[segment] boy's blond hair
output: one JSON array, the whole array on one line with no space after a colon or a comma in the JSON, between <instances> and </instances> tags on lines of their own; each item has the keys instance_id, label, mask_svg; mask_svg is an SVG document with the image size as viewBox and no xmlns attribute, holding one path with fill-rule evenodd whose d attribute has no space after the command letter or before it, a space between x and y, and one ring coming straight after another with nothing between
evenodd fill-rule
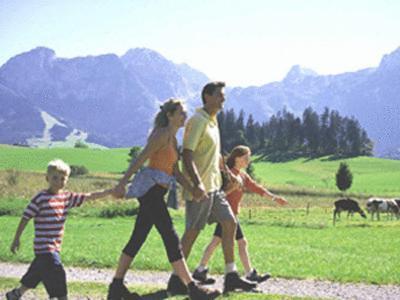
<instances>
[{"instance_id":1,"label":"boy's blond hair","mask_svg":"<svg viewBox=\"0 0 400 300\"><path fill-rule=\"evenodd\" d=\"M50 161L47 166L47 174L56 171L64 173L68 176L70 175L71 170L69 165L60 159L56 159L51 161Z\"/></svg>"}]
</instances>

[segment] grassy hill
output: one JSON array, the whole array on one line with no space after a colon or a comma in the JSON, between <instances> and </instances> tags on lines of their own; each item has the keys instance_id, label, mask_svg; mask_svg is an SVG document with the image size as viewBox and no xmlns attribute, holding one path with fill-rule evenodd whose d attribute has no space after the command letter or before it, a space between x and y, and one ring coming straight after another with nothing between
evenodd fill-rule
<instances>
[{"instance_id":1,"label":"grassy hill","mask_svg":"<svg viewBox=\"0 0 400 300\"><path fill-rule=\"evenodd\" d=\"M299 190L304 189L309 191L322 192L338 192L335 182L335 175L339 166L340 162L344 161L348 164L353 176L353 183L348 192L356 194L389 196L400 197L400 160L394 160L384 159L369 157L358 157L349 159L337 160L330 160L326 158L312 159L298 159L293 161L281 163L259 162L255 163L255 175L261 180L272 187L284 190Z\"/></svg>"},{"instance_id":2,"label":"grassy hill","mask_svg":"<svg viewBox=\"0 0 400 300\"><path fill-rule=\"evenodd\" d=\"M129 150L128 148L109 149L100 149L64 148L33 148L9 146L5 145L0 145L0 170L13 169L24 171L36 171L43 172L46 168L48 162L53 159L57 158L62 159L70 165L83 165L88 168L90 172L105 173L119 173L126 169L128 165L127 161Z\"/></svg>"},{"instance_id":3,"label":"grassy hill","mask_svg":"<svg viewBox=\"0 0 400 300\"><path fill-rule=\"evenodd\" d=\"M275 190L290 191L304 191L308 193L338 193L335 183L335 174L341 161L347 162L353 174L353 186L347 191L354 194L375 195L394 197L400 197L400 160L393 160L368 157L358 157L349 159L337 160L331 160L327 158L311 159L298 159L293 161L281 163L275 163L259 161L254 164L256 178ZM47 162L55 158L60 158L73 165L83 165L88 168L91 173L119 173L127 168L129 148L109 149L53 148L49 149L37 148L29 148L0 145L0 170L14 169L22 171L33 171L44 172Z\"/></svg>"}]
</instances>

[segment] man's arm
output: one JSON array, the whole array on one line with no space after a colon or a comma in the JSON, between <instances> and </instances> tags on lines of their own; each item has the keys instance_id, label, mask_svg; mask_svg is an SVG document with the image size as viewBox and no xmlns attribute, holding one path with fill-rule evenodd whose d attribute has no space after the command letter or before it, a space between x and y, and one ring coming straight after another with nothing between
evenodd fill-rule
<instances>
[{"instance_id":1,"label":"man's arm","mask_svg":"<svg viewBox=\"0 0 400 300\"><path fill-rule=\"evenodd\" d=\"M185 168L194 186L194 190L193 195L195 198L195 200L199 199L205 198L207 194L205 190L205 187L202 181L200 176L196 165L193 159L193 151L186 149L184 149L182 154L183 158L183 162L185 166ZM196 196L199 195L203 195L202 197L198 198Z\"/></svg>"},{"instance_id":2,"label":"man's arm","mask_svg":"<svg viewBox=\"0 0 400 300\"><path fill-rule=\"evenodd\" d=\"M22 217L16 231L15 236L10 248L11 252L15 254L18 249L19 249L20 243L20 236L21 236L29 221L29 219L23 218Z\"/></svg>"}]
</instances>

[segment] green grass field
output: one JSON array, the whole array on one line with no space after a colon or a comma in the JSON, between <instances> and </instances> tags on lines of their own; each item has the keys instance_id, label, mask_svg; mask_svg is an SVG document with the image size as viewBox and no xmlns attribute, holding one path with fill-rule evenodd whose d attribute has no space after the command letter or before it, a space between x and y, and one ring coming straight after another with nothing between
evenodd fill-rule
<instances>
[{"instance_id":1,"label":"green grass field","mask_svg":"<svg viewBox=\"0 0 400 300\"><path fill-rule=\"evenodd\" d=\"M330 160L323 158L310 160L300 159L283 163L275 163L259 161L254 163L256 177L270 187L277 190L322 194L339 192L335 184L335 174L341 161L347 162L353 174L353 184L347 192L356 195L366 196L371 195L393 197L400 197L400 160L392 160L368 157L359 157L342 160ZM91 174L119 174L127 168L129 148L111 149L92 149L58 148L45 149L39 148L29 148L0 145L0 170L14 169L21 171L27 171L44 172L47 162L55 158L60 158L73 165L83 165L88 168Z\"/></svg>"},{"instance_id":2,"label":"green grass field","mask_svg":"<svg viewBox=\"0 0 400 300\"><path fill-rule=\"evenodd\" d=\"M352 194L373 195L400 197L400 160L392 160L368 157L358 157L349 159L329 161L325 158L311 160L301 159L283 163L259 162L255 163L255 172L256 176L269 185L276 188L290 190L306 190L310 192L338 192L335 182L335 175L341 161L347 162L353 175L353 183L351 187L347 192Z\"/></svg>"},{"instance_id":3,"label":"green grass field","mask_svg":"<svg viewBox=\"0 0 400 300\"><path fill-rule=\"evenodd\" d=\"M288 207L279 209L269 201L254 195L246 195L240 218L247 238L253 263L259 270L272 272L274 276L293 278L311 278L347 282L389 283L400 284L400 262L397 258L400 245L400 220L387 220L385 215L380 222L361 219L358 215L348 221L345 214L333 227L332 220L333 202L339 195L334 183L334 177L340 162L323 159L307 160L299 159L291 162L281 163L255 162L255 176L273 190L282 194L290 201ZM59 157L71 164L84 165L91 171L87 176L70 178L68 189L75 191L92 191L111 187L126 167L129 149L96 150L92 149L34 149L5 146L0 147L0 261L29 262L32 258L32 224L23 235L21 252L12 256L8 249L23 209L34 194L45 187L44 171L49 160ZM115 267L121 250L131 233L137 207L137 201L118 201L107 198L98 202L88 203L83 207L72 212L67 224L63 253L63 260L66 265L93 267ZM400 161L361 157L346 160L354 176L353 187L347 192L358 199L364 208L367 195L386 196L400 196ZM134 263L134 269L170 270L161 241L154 230ZM203 250L212 235L213 227L209 227L201 234L189 260L190 267L194 268L199 261ZM223 273L223 264L221 250L217 250L210 264L212 272ZM184 211L172 212L179 235L183 234L184 220Z\"/></svg>"},{"instance_id":4,"label":"green grass field","mask_svg":"<svg viewBox=\"0 0 400 300\"><path fill-rule=\"evenodd\" d=\"M270 272L275 276L289 278L308 278L329 280L343 282L361 282L385 284L400 284L400 262L397 258L400 247L400 221L383 218L380 222L361 219L358 215L349 221L345 216L333 227L331 213L319 208L311 209L308 215L304 209L258 209L250 220L246 212L241 217L241 223L249 244L249 249L253 264L257 269ZM71 216L67 222L62 254L63 262L67 265L90 267L115 267L121 250L130 236L135 217L120 217L111 219ZM22 246L18 255L12 255L8 249L20 217L4 216L0 218L0 227L5 234L1 234L0 261L28 262L33 258L32 247L33 225L29 226L21 241ZM136 259L133 268L143 270L171 270L162 243L155 229L151 234ZM209 225L200 236L188 262L192 269L197 265L206 244L211 238L214 227ZM224 266L221 250L218 248L210 264L212 272L222 273ZM176 227L180 235L183 233L184 222L183 211L172 212Z\"/></svg>"}]
</instances>

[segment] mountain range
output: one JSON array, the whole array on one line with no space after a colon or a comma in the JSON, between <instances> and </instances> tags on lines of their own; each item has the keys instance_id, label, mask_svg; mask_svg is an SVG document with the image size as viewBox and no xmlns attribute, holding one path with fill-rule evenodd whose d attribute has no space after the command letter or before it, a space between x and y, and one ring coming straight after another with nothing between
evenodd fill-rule
<instances>
[{"instance_id":1,"label":"mountain range","mask_svg":"<svg viewBox=\"0 0 400 300\"><path fill-rule=\"evenodd\" d=\"M127 147L144 143L153 118L161 102L170 97L185 98L190 111L202 104L199 96L202 86L210 80L205 74L185 64L176 64L155 51L144 48L129 49L122 57L114 54L80 57L68 59L57 57L53 50L42 46L10 58L0 69L0 143L39 145L38 141L48 141L46 145L71 138L84 138L86 142L111 147ZM237 111L243 109L247 116L251 113L255 120L262 122L285 107L289 111L299 115L309 106L320 113L326 107L337 110L343 115L355 116L375 144L375 155L400 159L400 52L400 48L383 57L379 66L352 72L333 75L319 75L315 72L297 65L292 67L283 80L259 86L227 88L226 108L232 108Z\"/></svg>"}]
</instances>

